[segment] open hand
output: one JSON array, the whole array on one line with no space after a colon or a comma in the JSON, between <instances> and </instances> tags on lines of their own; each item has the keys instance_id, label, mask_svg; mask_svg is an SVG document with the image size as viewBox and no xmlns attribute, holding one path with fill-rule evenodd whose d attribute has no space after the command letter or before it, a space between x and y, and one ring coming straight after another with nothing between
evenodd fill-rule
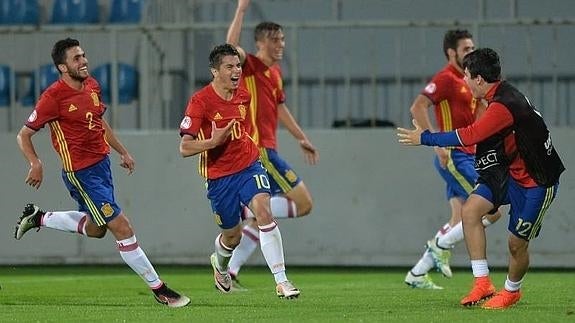
<instances>
[{"instance_id":1,"label":"open hand","mask_svg":"<svg viewBox=\"0 0 575 323\"><path fill-rule=\"evenodd\" d=\"M30 164L30 168L27 176L25 180L26 183L36 189L39 189L42 183L43 179L43 168L42 163L39 159L37 162L34 162Z\"/></svg>"},{"instance_id":2,"label":"open hand","mask_svg":"<svg viewBox=\"0 0 575 323\"><path fill-rule=\"evenodd\" d=\"M397 135L399 138L398 142L404 145L421 145L421 135L423 130L418 124L414 118L412 122L415 128L414 130L397 127Z\"/></svg>"},{"instance_id":3,"label":"open hand","mask_svg":"<svg viewBox=\"0 0 575 323\"><path fill-rule=\"evenodd\" d=\"M220 145L226 141L227 137L231 134L233 125L237 121L233 118L226 126L221 128L217 128L216 122L212 120L212 126L211 139L213 143L214 147Z\"/></svg>"},{"instance_id":4,"label":"open hand","mask_svg":"<svg viewBox=\"0 0 575 323\"><path fill-rule=\"evenodd\" d=\"M135 162L131 155L128 153L124 153L126 154L121 155L121 162L120 166L126 169L127 169L128 175L130 175L134 172L135 168Z\"/></svg>"},{"instance_id":5,"label":"open hand","mask_svg":"<svg viewBox=\"0 0 575 323\"><path fill-rule=\"evenodd\" d=\"M302 149L306 163L313 165L317 164L319 161L319 153L317 150L309 140L305 139L299 141L300 146Z\"/></svg>"}]
</instances>

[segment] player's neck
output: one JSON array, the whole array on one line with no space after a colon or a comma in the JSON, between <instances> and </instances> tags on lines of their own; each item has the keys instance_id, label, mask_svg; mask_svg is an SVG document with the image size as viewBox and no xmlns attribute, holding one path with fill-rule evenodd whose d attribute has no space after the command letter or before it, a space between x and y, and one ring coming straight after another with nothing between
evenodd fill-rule
<instances>
[{"instance_id":1,"label":"player's neck","mask_svg":"<svg viewBox=\"0 0 575 323\"><path fill-rule=\"evenodd\" d=\"M218 96L222 98L224 100L228 101L232 99L235 92L235 90L233 89L226 88L220 85L219 85L215 82L211 82L211 85L214 90Z\"/></svg>"},{"instance_id":2,"label":"player's neck","mask_svg":"<svg viewBox=\"0 0 575 323\"><path fill-rule=\"evenodd\" d=\"M72 78L65 74L62 75L62 80L70 87L77 90L82 90L84 85L83 82Z\"/></svg>"},{"instance_id":3,"label":"player's neck","mask_svg":"<svg viewBox=\"0 0 575 323\"><path fill-rule=\"evenodd\" d=\"M451 60L450 59L449 64L462 74L464 74L464 71L455 60Z\"/></svg>"},{"instance_id":4,"label":"player's neck","mask_svg":"<svg viewBox=\"0 0 575 323\"><path fill-rule=\"evenodd\" d=\"M256 57L261 61L268 67L273 65L277 63L273 58L268 55L266 55L262 52L260 51L256 53Z\"/></svg>"}]
</instances>

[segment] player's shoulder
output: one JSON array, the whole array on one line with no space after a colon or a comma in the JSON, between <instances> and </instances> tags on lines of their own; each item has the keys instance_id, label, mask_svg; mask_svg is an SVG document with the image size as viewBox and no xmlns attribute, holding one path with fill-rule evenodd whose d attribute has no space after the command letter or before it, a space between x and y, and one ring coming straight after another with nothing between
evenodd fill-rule
<instances>
[{"instance_id":1,"label":"player's shoulder","mask_svg":"<svg viewBox=\"0 0 575 323\"><path fill-rule=\"evenodd\" d=\"M433 77L433 79L442 80L451 80L457 77L450 66L448 65L447 65L436 73Z\"/></svg>"},{"instance_id":2,"label":"player's shoulder","mask_svg":"<svg viewBox=\"0 0 575 323\"><path fill-rule=\"evenodd\" d=\"M446 67L435 74L432 78L430 82L431 83L436 84L434 85L438 88L449 87L457 80L457 76L447 67Z\"/></svg>"},{"instance_id":3,"label":"player's shoulder","mask_svg":"<svg viewBox=\"0 0 575 323\"><path fill-rule=\"evenodd\" d=\"M94 78L94 77L90 76L88 78L84 80L84 86L89 89L95 89L99 90L100 88L99 82Z\"/></svg>"},{"instance_id":4,"label":"player's shoulder","mask_svg":"<svg viewBox=\"0 0 575 323\"><path fill-rule=\"evenodd\" d=\"M195 101L199 100L201 101L206 100L215 95L215 90L214 92L212 88L210 83L197 91L191 96L191 101Z\"/></svg>"},{"instance_id":5,"label":"player's shoulder","mask_svg":"<svg viewBox=\"0 0 575 323\"><path fill-rule=\"evenodd\" d=\"M244 84L241 84L236 91L236 93L235 97L239 100L245 101L246 100L250 100L251 96L250 92Z\"/></svg>"},{"instance_id":6,"label":"player's shoulder","mask_svg":"<svg viewBox=\"0 0 575 323\"><path fill-rule=\"evenodd\" d=\"M187 105L189 110L192 106L195 109L202 108L206 106L215 99L215 91L212 90L210 83L197 91L190 97Z\"/></svg>"},{"instance_id":7,"label":"player's shoulder","mask_svg":"<svg viewBox=\"0 0 575 323\"><path fill-rule=\"evenodd\" d=\"M48 98L56 99L60 97L62 92L69 88L65 83L65 82L60 79L58 79L49 86L41 93L41 97Z\"/></svg>"},{"instance_id":8,"label":"player's shoulder","mask_svg":"<svg viewBox=\"0 0 575 323\"><path fill-rule=\"evenodd\" d=\"M247 52L246 51L245 61L251 63L253 63L255 61L259 61L259 57L258 59L257 56L251 53Z\"/></svg>"}]
</instances>

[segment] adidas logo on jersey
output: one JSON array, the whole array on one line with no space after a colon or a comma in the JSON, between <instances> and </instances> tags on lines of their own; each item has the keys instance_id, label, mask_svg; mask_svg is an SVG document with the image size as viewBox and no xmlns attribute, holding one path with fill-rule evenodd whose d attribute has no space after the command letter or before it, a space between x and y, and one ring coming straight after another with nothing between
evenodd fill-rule
<instances>
[{"instance_id":1,"label":"adidas logo on jersey","mask_svg":"<svg viewBox=\"0 0 575 323\"><path fill-rule=\"evenodd\" d=\"M70 105L68 111L69 112L70 112L74 111L78 109L75 105L71 104Z\"/></svg>"},{"instance_id":2,"label":"adidas logo on jersey","mask_svg":"<svg viewBox=\"0 0 575 323\"><path fill-rule=\"evenodd\" d=\"M214 117L214 120L220 120L224 118L218 113L220 112L217 112Z\"/></svg>"}]
</instances>

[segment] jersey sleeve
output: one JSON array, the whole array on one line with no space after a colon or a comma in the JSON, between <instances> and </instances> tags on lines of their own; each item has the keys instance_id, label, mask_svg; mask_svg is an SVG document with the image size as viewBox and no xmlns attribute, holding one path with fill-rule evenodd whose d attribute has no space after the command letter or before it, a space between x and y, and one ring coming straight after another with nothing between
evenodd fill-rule
<instances>
[{"instance_id":1,"label":"jersey sleeve","mask_svg":"<svg viewBox=\"0 0 575 323\"><path fill-rule=\"evenodd\" d=\"M430 82L426 86L421 93L423 95L427 97L435 104L447 98L449 94L449 91L453 88L452 81L446 74L439 74L434 76Z\"/></svg>"},{"instance_id":2,"label":"jersey sleeve","mask_svg":"<svg viewBox=\"0 0 575 323\"><path fill-rule=\"evenodd\" d=\"M504 129L513 125L513 116L503 104L496 102L492 102L482 116L469 126L464 128L457 129L457 134L463 144L467 146L479 143L480 142Z\"/></svg>"},{"instance_id":3,"label":"jersey sleeve","mask_svg":"<svg viewBox=\"0 0 575 323\"><path fill-rule=\"evenodd\" d=\"M30 115L25 124L28 127L36 131L44 127L45 124L59 117L59 107L58 103L52 96L45 92L40 98L33 111Z\"/></svg>"},{"instance_id":4,"label":"jersey sleeve","mask_svg":"<svg viewBox=\"0 0 575 323\"><path fill-rule=\"evenodd\" d=\"M194 95L190 100L186 108L185 114L180 124L180 135L182 136L187 134L196 137L201 127L203 119L205 108L205 103Z\"/></svg>"}]
</instances>

